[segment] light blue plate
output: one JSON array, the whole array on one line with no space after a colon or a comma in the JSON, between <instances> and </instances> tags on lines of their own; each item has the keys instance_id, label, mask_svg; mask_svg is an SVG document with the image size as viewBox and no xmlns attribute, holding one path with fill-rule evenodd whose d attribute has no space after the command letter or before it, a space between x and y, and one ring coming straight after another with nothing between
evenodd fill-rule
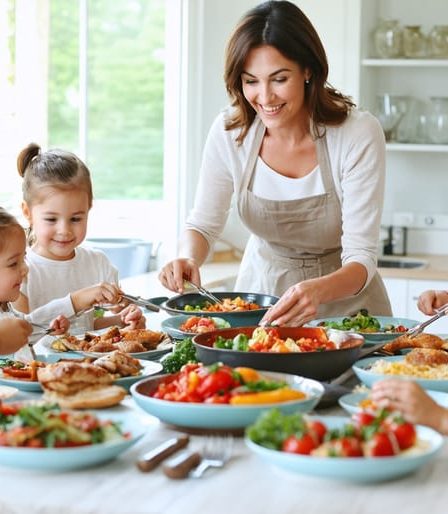
<instances>
[{"instance_id":1,"label":"light blue plate","mask_svg":"<svg viewBox=\"0 0 448 514\"><path fill-rule=\"evenodd\" d=\"M389 378L411 380L419 384L423 389L448 392L448 379L426 379L409 376L395 375L390 375L375 373L370 370L371 365L376 361L381 359L390 362L402 362L405 356L394 356L390 357L374 357L358 360L352 367L355 373L362 382L370 388L375 382Z\"/></svg>"},{"instance_id":2,"label":"light blue plate","mask_svg":"<svg viewBox=\"0 0 448 514\"><path fill-rule=\"evenodd\" d=\"M47 335L40 339L34 346L34 347L37 352L49 355L55 355L59 358L76 358L76 356L85 357L85 356L92 357L99 357L104 356L107 352L92 352L74 351L60 352L52 349L51 345L54 341L55 337ZM173 344L168 336L165 340L160 343L158 348L154 350L150 350L142 352L128 353L134 358L146 360L156 360L173 349ZM97 334L104 332L104 330L94 331L88 333Z\"/></svg>"},{"instance_id":3,"label":"light blue plate","mask_svg":"<svg viewBox=\"0 0 448 514\"><path fill-rule=\"evenodd\" d=\"M366 332L357 332L354 330L350 330L350 332L358 333L365 338L365 345L376 343L382 341L389 341L394 339L403 334L404 333L395 333L373 332L370 333ZM394 317L374 316L380 323L382 327L386 325L391 324L395 326L402 325L408 329L416 326L419 322L411 319ZM317 326L324 322L337 322L339 323L349 316L342 316L338 317L331 317L323 319L317 319L310 322L306 325L313 326Z\"/></svg>"},{"instance_id":4,"label":"light blue plate","mask_svg":"<svg viewBox=\"0 0 448 514\"><path fill-rule=\"evenodd\" d=\"M324 392L324 386L317 381L289 374L259 371L265 376L273 380L281 380L288 383L292 387L304 392L307 396L305 399L273 404L251 405L242 406L195 403L172 402L151 397L147 395L155 390L162 377L156 377L141 381L131 387L131 393L136 403L146 412L166 423L182 427L201 429L241 429L254 422L261 412L275 407L285 414L296 412L309 412L316 406Z\"/></svg>"},{"instance_id":5,"label":"light blue plate","mask_svg":"<svg viewBox=\"0 0 448 514\"><path fill-rule=\"evenodd\" d=\"M140 360L140 364L144 367L139 375L119 378L114 381L114 384L129 389L131 385L146 377L160 373L163 368L162 363L145 360ZM22 391L29 392L42 392L43 390L41 384L37 381L32 382L24 380L6 378L1 375L1 369L0 371L0 384L12 386ZM85 357L79 353L71 352L63 353L43 355L37 354L36 359L43 362L54 363L59 361L62 359L81 359Z\"/></svg>"},{"instance_id":6,"label":"light blue plate","mask_svg":"<svg viewBox=\"0 0 448 514\"><path fill-rule=\"evenodd\" d=\"M187 332L179 329L179 326L186 322L190 317L195 316L195 313L190 315L183 315L173 316L166 319L162 321L161 325L162 331L167 333L175 339L180 339L191 338L198 334L197 333L191 332ZM217 316L213 316L212 319L218 319L225 324L221 328L230 328L231 326L229 322ZM205 317L204 315L199 317Z\"/></svg>"},{"instance_id":7,"label":"light blue plate","mask_svg":"<svg viewBox=\"0 0 448 514\"><path fill-rule=\"evenodd\" d=\"M348 413L353 414L358 412L362 410L359 404L362 400L364 400L369 396L369 392L361 392L359 393L352 393L344 395L338 400L341 407L345 409ZM443 392L439 391L431 391L426 391L431 398L437 403L443 407L448 408L448 393Z\"/></svg>"},{"instance_id":8,"label":"light blue plate","mask_svg":"<svg viewBox=\"0 0 448 514\"><path fill-rule=\"evenodd\" d=\"M333 457L329 458L295 454L269 449L254 443L246 437L245 441L248 447L268 463L298 474L311 475L326 478L358 482L378 482L400 477L412 473L433 459L443 446L443 437L432 429L417 426L417 436L419 440L424 442L428 447L416 453L406 453L392 457L364 458L343 458ZM343 417L310 417L310 419L319 419L330 429L340 427L350 422L349 418Z\"/></svg>"},{"instance_id":9,"label":"light blue plate","mask_svg":"<svg viewBox=\"0 0 448 514\"><path fill-rule=\"evenodd\" d=\"M123 431L131 433L130 438L93 445L70 448L52 448L48 449L38 448L0 447L0 465L21 468L50 471L64 471L85 468L105 463L115 458L134 444L144 435L146 428L142 425L137 416L129 412L120 414L112 413L94 413L102 419L109 419L120 423Z\"/></svg>"}]
</instances>

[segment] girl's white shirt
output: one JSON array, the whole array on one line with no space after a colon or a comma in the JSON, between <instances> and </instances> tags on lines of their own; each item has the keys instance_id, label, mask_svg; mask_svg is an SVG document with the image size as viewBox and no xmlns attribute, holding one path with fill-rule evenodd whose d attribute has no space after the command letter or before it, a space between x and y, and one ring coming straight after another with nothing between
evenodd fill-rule
<instances>
[{"instance_id":1,"label":"girl's white shirt","mask_svg":"<svg viewBox=\"0 0 448 514\"><path fill-rule=\"evenodd\" d=\"M66 261L59 261L46 258L39 255L31 249L27 250L26 261L29 268L28 274L20 290L28 299L30 315L30 321L42 324L47 323L62 314L68 317L74 316L75 312L71 300L70 293L84 288L93 286L102 282L106 282L118 284L118 270L113 266L104 253L99 250L83 247L77 247L74 258ZM77 318L71 322L70 332L74 333L93 329L93 310Z\"/></svg>"},{"instance_id":2,"label":"girl's white shirt","mask_svg":"<svg viewBox=\"0 0 448 514\"><path fill-rule=\"evenodd\" d=\"M342 264L357 262L365 266L368 276L364 287L366 287L376 272L377 251L385 182L385 144L383 131L377 119L368 112L353 109L342 125L325 127L329 157L336 190L342 208ZM254 143L255 132L261 121L256 116L242 144L238 145L235 140L240 130L225 131L225 121L229 113L227 108L218 115L210 129L204 149L201 169L194 207L186 223L186 228L196 230L202 234L211 247L221 234L230 211L232 195L238 189L246 164Z\"/></svg>"}]
</instances>

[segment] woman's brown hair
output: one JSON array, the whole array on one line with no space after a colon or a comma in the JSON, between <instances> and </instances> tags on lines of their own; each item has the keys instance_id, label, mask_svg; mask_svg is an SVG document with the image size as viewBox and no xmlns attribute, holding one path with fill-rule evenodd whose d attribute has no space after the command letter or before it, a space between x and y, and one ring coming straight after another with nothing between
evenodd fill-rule
<instances>
[{"instance_id":1,"label":"woman's brown hair","mask_svg":"<svg viewBox=\"0 0 448 514\"><path fill-rule=\"evenodd\" d=\"M88 193L89 207L92 206L93 197L90 173L87 167L75 154L65 151L57 149L50 150L46 152L41 152L40 146L32 142L19 153L17 160L17 166L19 174L23 179L23 183L22 188L24 201L30 206L34 203L39 202L39 189L43 186L49 186L62 189L81 189Z\"/></svg>"},{"instance_id":2,"label":"woman's brown hair","mask_svg":"<svg viewBox=\"0 0 448 514\"><path fill-rule=\"evenodd\" d=\"M24 233L24 229L13 215L9 214L4 208L0 207L0 252L4 249L4 244L12 231L18 230Z\"/></svg>"},{"instance_id":3,"label":"woman's brown hair","mask_svg":"<svg viewBox=\"0 0 448 514\"><path fill-rule=\"evenodd\" d=\"M350 110L354 105L350 98L337 91L327 82L328 72L328 63L323 45L312 23L298 7L289 1L271 0L259 5L249 11L242 19L231 36L226 49L224 79L234 112L226 123L226 130L241 129L237 142L242 143L255 117L255 111L244 96L241 77L248 54L252 49L265 45L272 46L287 58L295 62L304 70L309 70L310 74L309 82L305 87L305 102L313 124L315 137L322 136L324 132L318 130L317 125L339 125L346 119Z\"/></svg>"}]
</instances>

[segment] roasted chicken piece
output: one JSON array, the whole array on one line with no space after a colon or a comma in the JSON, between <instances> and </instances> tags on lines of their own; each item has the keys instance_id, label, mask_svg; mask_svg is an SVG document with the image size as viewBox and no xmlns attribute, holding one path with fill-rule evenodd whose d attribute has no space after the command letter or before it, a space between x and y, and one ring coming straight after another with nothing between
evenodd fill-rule
<instances>
[{"instance_id":1,"label":"roasted chicken piece","mask_svg":"<svg viewBox=\"0 0 448 514\"><path fill-rule=\"evenodd\" d=\"M141 344L137 341L124 341L124 340L119 342L114 345L114 349L118 349L122 351L123 352L130 353L134 353L145 352L146 348Z\"/></svg>"},{"instance_id":2,"label":"roasted chicken piece","mask_svg":"<svg viewBox=\"0 0 448 514\"><path fill-rule=\"evenodd\" d=\"M92 344L90 344L87 348L83 348L84 351L95 352L111 352L117 350L116 346L112 343L107 341L99 341Z\"/></svg>"},{"instance_id":3,"label":"roasted chicken piece","mask_svg":"<svg viewBox=\"0 0 448 514\"><path fill-rule=\"evenodd\" d=\"M403 349L410 348L428 348L433 349L448 350L448 341L445 340L435 335L431 334L422 333L413 338L409 337L405 334L384 345L383 349L388 352L396 353Z\"/></svg>"},{"instance_id":4,"label":"roasted chicken piece","mask_svg":"<svg viewBox=\"0 0 448 514\"><path fill-rule=\"evenodd\" d=\"M155 349L160 342L166 335L162 332L158 332L147 329L137 329L125 330L125 329L121 331L122 341L135 341L143 345L146 350L151 350Z\"/></svg>"},{"instance_id":5,"label":"roasted chicken piece","mask_svg":"<svg viewBox=\"0 0 448 514\"><path fill-rule=\"evenodd\" d=\"M100 357L94 361L93 365L102 367L111 373L122 377L138 375L142 367L138 359L136 359L126 353L119 350L116 350L111 353Z\"/></svg>"},{"instance_id":6,"label":"roasted chicken piece","mask_svg":"<svg viewBox=\"0 0 448 514\"><path fill-rule=\"evenodd\" d=\"M444 365L448 364L448 353L444 350L428 348L415 348L408 353L405 357L405 361L411 364L416 366L425 365L433 367L434 366Z\"/></svg>"}]
</instances>

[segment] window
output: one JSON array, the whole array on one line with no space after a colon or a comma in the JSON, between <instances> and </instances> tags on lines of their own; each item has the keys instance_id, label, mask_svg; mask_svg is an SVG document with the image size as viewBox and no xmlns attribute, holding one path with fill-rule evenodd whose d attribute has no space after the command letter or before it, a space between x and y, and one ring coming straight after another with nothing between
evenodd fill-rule
<instances>
[{"instance_id":1,"label":"window","mask_svg":"<svg viewBox=\"0 0 448 514\"><path fill-rule=\"evenodd\" d=\"M171 63L179 63L179 57L171 52L180 52L179 34L165 25L179 19L181 0L37 0L0 0L0 70L7 70L7 74L0 73L0 130L7 143L0 152L0 166L8 171L6 185L0 194L0 203L16 213L20 202L20 182L14 170L17 152L30 141L38 142L44 149L58 147L75 152L86 162L92 174L95 202L88 233L93 237L141 237L160 240L167 235L159 233L160 223L151 224L148 218L164 209L167 203L164 167L164 143L166 127L173 126L166 121L167 110L163 100L167 80L180 82ZM165 35L170 29L169 56Z\"/></svg>"}]
</instances>

